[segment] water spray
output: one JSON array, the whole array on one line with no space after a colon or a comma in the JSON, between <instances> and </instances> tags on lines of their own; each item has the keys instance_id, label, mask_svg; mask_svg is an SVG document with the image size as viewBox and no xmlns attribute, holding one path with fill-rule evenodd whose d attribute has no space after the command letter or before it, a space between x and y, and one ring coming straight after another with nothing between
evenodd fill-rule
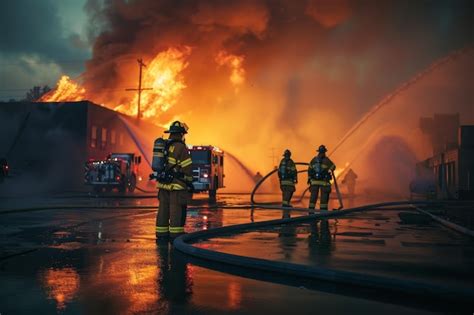
<instances>
[{"instance_id":1,"label":"water spray","mask_svg":"<svg viewBox=\"0 0 474 315\"><path fill-rule=\"evenodd\" d=\"M399 86L395 91L387 95L372 107L372 109L363 116L342 138L336 145L332 151L329 155L333 154L358 130L364 125L364 123L381 109L392 102L397 96L404 92L412 86L439 68L449 63L455 61L459 57L464 54L474 51L474 46L470 46L468 47L454 51L447 55L433 62L430 66L418 73L407 81Z\"/></svg>"}]
</instances>

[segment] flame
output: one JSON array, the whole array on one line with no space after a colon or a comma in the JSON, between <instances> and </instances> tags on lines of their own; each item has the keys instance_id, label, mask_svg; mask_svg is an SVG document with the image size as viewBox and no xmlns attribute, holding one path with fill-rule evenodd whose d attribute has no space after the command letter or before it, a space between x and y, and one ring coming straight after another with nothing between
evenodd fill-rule
<instances>
[{"instance_id":1,"label":"flame","mask_svg":"<svg viewBox=\"0 0 474 315\"><path fill-rule=\"evenodd\" d=\"M50 92L42 96L39 100L41 102L50 102L73 101L79 101L84 99L86 90L82 86L70 79L70 77L66 75L63 75L58 82L56 88Z\"/></svg>"},{"instance_id":2,"label":"flame","mask_svg":"<svg viewBox=\"0 0 474 315\"><path fill-rule=\"evenodd\" d=\"M229 78L230 82L232 83L235 88L235 91L238 92L239 88L245 81L245 70L243 67L244 56L240 56L231 54L225 51L220 51L215 58L216 63L220 66L228 66L231 70L231 74Z\"/></svg>"},{"instance_id":3,"label":"flame","mask_svg":"<svg viewBox=\"0 0 474 315\"><path fill-rule=\"evenodd\" d=\"M159 117L161 113L168 111L172 106L176 104L183 90L186 86L182 72L188 67L187 59L191 52L191 48L187 46L178 48L170 48L157 54L149 63L144 70L142 81L142 88L150 90L142 90L141 99L141 115L145 118L154 118ZM63 101L77 101L84 100L86 97L94 101L94 95L88 95L86 89L72 80L67 75L63 75L58 82L55 89L41 98L40 101L46 102ZM117 111L132 116L136 116L137 110L138 95L136 95L129 101L119 105L105 104L103 105Z\"/></svg>"}]
</instances>

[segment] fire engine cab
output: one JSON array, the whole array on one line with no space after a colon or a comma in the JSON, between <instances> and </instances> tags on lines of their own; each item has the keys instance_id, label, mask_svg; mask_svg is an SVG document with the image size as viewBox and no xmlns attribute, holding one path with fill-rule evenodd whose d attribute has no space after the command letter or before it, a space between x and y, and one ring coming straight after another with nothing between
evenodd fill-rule
<instances>
[{"instance_id":1,"label":"fire engine cab","mask_svg":"<svg viewBox=\"0 0 474 315\"><path fill-rule=\"evenodd\" d=\"M203 146L189 145L188 149L190 153L192 161L193 183L195 193L196 192L208 192L210 200L216 200L216 190L224 187L224 152L218 148L213 146Z\"/></svg>"},{"instance_id":2,"label":"fire engine cab","mask_svg":"<svg viewBox=\"0 0 474 315\"><path fill-rule=\"evenodd\" d=\"M115 188L122 193L126 191L132 192L135 190L137 182L139 169L138 167L141 162L141 157L131 153L113 153L103 160L89 160L85 165L85 184L93 187L94 192L99 193L105 189L106 191L110 191Z\"/></svg>"}]
</instances>

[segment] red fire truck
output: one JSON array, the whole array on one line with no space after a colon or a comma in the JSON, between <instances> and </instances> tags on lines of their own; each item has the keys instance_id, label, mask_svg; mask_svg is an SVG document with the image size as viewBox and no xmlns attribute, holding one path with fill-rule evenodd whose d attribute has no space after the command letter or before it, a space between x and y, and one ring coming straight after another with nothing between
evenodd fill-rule
<instances>
[{"instance_id":1,"label":"red fire truck","mask_svg":"<svg viewBox=\"0 0 474 315\"><path fill-rule=\"evenodd\" d=\"M208 192L210 200L216 200L216 190L224 187L224 152L218 148L213 146L195 146L188 146L192 161L193 183L195 193L196 192Z\"/></svg>"},{"instance_id":2,"label":"red fire truck","mask_svg":"<svg viewBox=\"0 0 474 315\"><path fill-rule=\"evenodd\" d=\"M104 160L89 160L85 165L85 184L93 187L94 192L99 193L103 191L103 190L110 191L115 188L122 193L126 191L132 192L136 189L137 180L139 177L139 171L138 167L141 162L141 157L131 153L112 153Z\"/></svg>"}]
</instances>

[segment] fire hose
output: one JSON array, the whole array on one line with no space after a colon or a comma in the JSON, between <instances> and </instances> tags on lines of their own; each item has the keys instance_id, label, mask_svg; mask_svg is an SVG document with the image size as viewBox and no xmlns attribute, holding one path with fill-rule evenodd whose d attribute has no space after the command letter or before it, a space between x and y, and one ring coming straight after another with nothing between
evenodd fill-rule
<instances>
[{"instance_id":1,"label":"fire hose","mask_svg":"<svg viewBox=\"0 0 474 315\"><path fill-rule=\"evenodd\" d=\"M173 243L175 248L181 252L203 261L207 264L213 263L240 268L260 274L264 273L279 276L285 276L302 281L313 281L317 283L321 281L354 287L354 291L358 291L362 288L373 290L377 296L385 293L394 299L395 294L406 298L416 296L428 300L432 303L458 302L465 307L470 304L474 296L474 289L466 289L443 285L437 285L425 282L374 275L328 268L310 266L293 263L244 256L215 251L201 247L192 246L196 241L232 234L238 234L264 227L309 222L316 220L335 218L353 213L404 205L428 205L434 203L429 201L402 201L398 202L389 202L369 205L338 211L329 212L291 218L241 224L204 230L180 236ZM282 207L271 207L275 209L282 209Z\"/></svg>"}]
</instances>

